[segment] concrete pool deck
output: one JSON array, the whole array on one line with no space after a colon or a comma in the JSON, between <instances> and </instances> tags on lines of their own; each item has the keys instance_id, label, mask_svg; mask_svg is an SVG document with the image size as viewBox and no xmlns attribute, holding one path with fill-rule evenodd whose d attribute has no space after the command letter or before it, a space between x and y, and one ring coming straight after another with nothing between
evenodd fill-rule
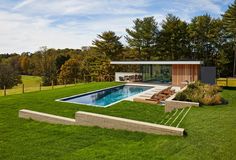
<instances>
[{"instance_id":1,"label":"concrete pool deck","mask_svg":"<svg viewBox=\"0 0 236 160\"><path fill-rule=\"evenodd\" d=\"M134 98L149 98L156 93L161 91L162 90L167 88L171 86L170 84L158 84L148 83L134 82L130 82L125 84L130 85L145 86L154 87L143 92L137 94L133 96L129 97L123 100L132 101L133 101ZM173 89L177 92L180 91L180 87L174 86L171 88Z\"/></svg>"}]
</instances>

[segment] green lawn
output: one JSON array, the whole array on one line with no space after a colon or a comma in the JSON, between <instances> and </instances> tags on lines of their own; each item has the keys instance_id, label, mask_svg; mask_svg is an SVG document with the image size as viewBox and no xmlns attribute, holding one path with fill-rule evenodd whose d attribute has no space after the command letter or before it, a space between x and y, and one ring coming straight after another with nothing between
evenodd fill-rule
<instances>
[{"instance_id":1,"label":"green lawn","mask_svg":"<svg viewBox=\"0 0 236 160\"><path fill-rule=\"evenodd\" d=\"M231 160L236 159L236 90L225 89L222 94L229 101L229 105L209 106L205 106L198 108L192 108L186 118L180 126L186 129L188 135L184 137L162 136L124 131L117 131L109 129L103 129L95 127L66 126L60 125L54 125L27 120L18 119L18 111L23 108L55 114L68 117L74 117L74 113L80 110L105 114L151 122L159 123L164 116L164 108L160 106L129 102L123 102L107 108L99 108L59 102L55 102L55 99L116 85L120 83L110 82L104 82L102 83L97 83L81 84L76 86L23 94L15 95L4 97L0 97L0 159L7 160L7 159L26 160L46 160L51 159L62 160L66 159L71 160L111 159L115 159L119 160L124 159L146 160L157 159L183 159L190 160L195 159L204 160L208 159L217 160Z\"/></svg>"},{"instance_id":2,"label":"green lawn","mask_svg":"<svg viewBox=\"0 0 236 160\"><path fill-rule=\"evenodd\" d=\"M42 78L38 76L33 76L23 75L21 76L22 80L22 83L26 85L28 87L34 87L39 86L39 85L42 80Z\"/></svg>"},{"instance_id":3,"label":"green lawn","mask_svg":"<svg viewBox=\"0 0 236 160\"><path fill-rule=\"evenodd\" d=\"M33 76L23 75L21 76L22 84L21 83L11 89L7 89L7 95L22 94L22 86L23 83L24 84L24 92L32 92L39 91L40 89L40 83L42 80L42 78L38 76ZM49 90L53 88L50 86L43 86L42 85L41 90ZM65 85L58 85L54 86L54 88L60 88L65 87ZM4 94L3 90L0 90L0 96L3 96ZM73 84L71 85L66 85L69 86L75 85Z\"/></svg>"}]
</instances>

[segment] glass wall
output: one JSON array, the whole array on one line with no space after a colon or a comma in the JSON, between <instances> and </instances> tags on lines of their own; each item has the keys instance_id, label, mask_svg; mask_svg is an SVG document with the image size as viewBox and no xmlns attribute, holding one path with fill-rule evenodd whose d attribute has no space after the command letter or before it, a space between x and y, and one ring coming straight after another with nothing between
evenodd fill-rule
<instances>
[{"instance_id":1,"label":"glass wall","mask_svg":"<svg viewBox=\"0 0 236 160\"><path fill-rule=\"evenodd\" d=\"M158 83L170 83L172 79L170 78L172 78L171 67L172 69L171 65L142 65L141 68L143 77L143 81L152 81Z\"/></svg>"}]
</instances>

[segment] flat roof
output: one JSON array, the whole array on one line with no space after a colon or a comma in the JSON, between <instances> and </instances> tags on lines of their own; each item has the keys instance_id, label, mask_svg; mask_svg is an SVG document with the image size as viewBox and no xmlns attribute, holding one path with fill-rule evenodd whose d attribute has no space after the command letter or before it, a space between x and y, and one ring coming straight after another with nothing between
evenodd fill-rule
<instances>
[{"instance_id":1,"label":"flat roof","mask_svg":"<svg viewBox=\"0 0 236 160\"><path fill-rule=\"evenodd\" d=\"M141 64L145 65L144 64L148 65L153 64L161 64L165 65L180 64L196 64L200 65L203 64L203 61L111 61L110 64L123 64L130 65Z\"/></svg>"}]
</instances>

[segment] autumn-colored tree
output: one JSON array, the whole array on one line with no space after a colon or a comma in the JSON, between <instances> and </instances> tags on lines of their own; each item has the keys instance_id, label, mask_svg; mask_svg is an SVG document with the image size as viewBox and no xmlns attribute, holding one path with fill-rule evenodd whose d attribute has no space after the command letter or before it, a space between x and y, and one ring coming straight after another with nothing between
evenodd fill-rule
<instances>
[{"instance_id":1,"label":"autumn-colored tree","mask_svg":"<svg viewBox=\"0 0 236 160\"><path fill-rule=\"evenodd\" d=\"M47 49L47 47L41 47L40 54L41 54L41 58L40 62L42 71L42 77L43 85L47 86L52 84L53 81L55 85L57 82L57 77L56 60L56 53L57 53L55 49Z\"/></svg>"},{"instance_id":2,"label":"autumn-colored tree","mask_svg":"<svg viewBox=\"0 0 236 160\"><path fill-rule=\"evenodd\" d=\"M69 59L69 60L65 62L66 63L62 65L60 70L61 70L58 79L59 77L59 83L62 84L67 84L74 83L76 78L77 79L78 79L80 74L80 64L78 59Z\"/></svg>"},{"instance_id":3,"label":"autumn-colored tree","mask_svg":"<svg viewBox=\"0 0 236 160\"><path fill-rule=\"evenodd\" d=\"M86 81L105 80L109 80L111 75L115 75L114 74L113 66L110 65L110 61L109 57L105 56L104 54L98 53L97 54L96 49L92 48L91 49L83 52L83 60L81 64L81 68L82 74Z\"/></svg>"},{"instance_id":4,"label":"autumn-colored tree","mask_svg":"<svg viewBox=\"0 0 236 160\"><path fill-rule=\"evenodd\" d=\"M28 72L30 64L30 60L29 59L28 54L22 54L19 60L20 62L20 66L22 74L27 74L30 72Z\"/></svg>"},{"instance_id":5,"label":"autumn-colored tree","mask_svg":"<svg viewBox=\"0 0 236 160\"><path fill-rule=\"evenodd\" d=\"M56 84L59 76L62 83L74 82L74 78L71 72L72 65L64 64L68 59L79 59L78 64L79 70L76 78L88 80L109 80L109 78L116 71L139 72L141 66L133 65L110 65L110 60L187 60L191 59L204 61L204 65L209 66L217 66L217 75L227 77L232 75L232 70L234 70L234 76L236 71L236 53L236 35L235 27L236 0L229 8L223 16L223 20L219 18L214 18L207 14L200 16L193 17L191 22L187 23L174 15L168 15L162 23L158 25L154 17L145 17L141 19L135 19L132 28L126 29L127 33L126 38L128 45L124 47L120 41L121 37L116 35L114 31L106 31L99 35L93 42L93 46L82 47L82 49L57 49L42 47L40 50L33 53L13 54L0 54L0 61L11 66L18 73L39 76L43 76L43 85L51 85L52 80ZM66 75L73 78L68 79ZM62 72L62 65L65 65ZM63 70L67 70L66 74Z\"/></svg>"}]
</instances>

